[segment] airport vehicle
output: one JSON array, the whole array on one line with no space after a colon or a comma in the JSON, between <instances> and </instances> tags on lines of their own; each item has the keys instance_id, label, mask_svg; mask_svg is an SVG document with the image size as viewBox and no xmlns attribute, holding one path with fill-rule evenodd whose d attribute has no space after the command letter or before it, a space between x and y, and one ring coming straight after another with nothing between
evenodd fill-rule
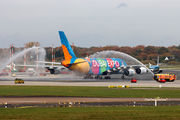
<instances>
[{"instance_id":1,"label":"airport vehicle","mask_svg":"<svg viewBox=\"0 0 180 120\"><path fill-rule=\"evenodd\" d=\"M62 65L76 73L85 75L87 79L87 77L92 78L93 75L93 78L103 78L108 79L110 78L110 74L122 74L122 78L124 78L124 76L132 76L136 74L146 74L148 71L145 66L141 65L133 65L129 66L124 60L117 58L77 58L74 53L63 31L59 31L59 34L62 46L65 59L65 60L61 62Z\"/></svg>"},{"instance_id":2,"label":"airport vehicle","mask_svg":"<svg viewBox=\"0 0 180 120\"><path fill-rule=\"evenodd\" d=\"M165 83L167 81L164 79L160 79L159 83L160 82L161 83Z\"/></svg>"},{"instance_id":3,"label":"airport vehicle","mask_svg":"<svg viewBox=\"0 0 180 120\"><path fill-rule=\"evenodd\" d=\"M46 74L45 73L41 73L38 75L42 76L46 76Z\"/></svg>"},{"instance_id":4,"label":"airport vehicle","mask_svg":"<svg viewBox=\"0 0 180 120\"><path fill-rule=\"evenodd\" d=\"M15 84L23 84L24 82L24 80L20 78L16 78L15 80Z\"/></svg>"},{"instance_id":5,"label":"airport vehicle","mask_svg":"<svg viewBox=\"0 0 180 120\"><path fill-rule=\"evenodd\" d=\"M17 75L13 74L12 73L12 77L15 77Z\"/></svg>"},{"instance_id":6,"label":"airport vehicle","mask_svg":"<svg viewBox=\"0 0 180 120\"><path fill-rule=\"evenodd\" d=\"M5 72L6 73L1 73L1 76L8 76L9 74Z\"/></svg>"},{"instance_id":7,"label":"airport vehicle","mask_svg":"<svg viewBox=\"0 0 180 120\"><path fill-rule=\"evenodd\" d=\"M169 81L172 82L177 79L177 76L174 74L155 74L153 79L157 81L159 81L163 79L166 80L167 83Z\"/></svg>"},{"instance_id":8,"label":"airport vehicle","mask_svg":"<svg viewBox=\"0 0 180 120\"><path fill-rule=\"evenodd\" d=\"M29 76L33 76L33 73L29 73Z\"/></svg>"},{"instance_id":9,"label":"airport vehicle","mask_svg":"<svg viewBox=\"0 0 180 120\"><path fill-rule=\"evenodd\" d=\"M25 72L25 70L23 69L21 70L18 71L20 72Z\"/></svg>"},{"instance_id":10,"label":"airport vehicle","mask_svg":"<svg viewBox=\"0 0 180 120\"><path fill-rule=\"evenodd\" d=\"M10 75L8 73L4 73L5 77L6 76Z\"/></svg>"},{"instance_id":11,"label":"airport vehicle","mask_svg":"<svg viewBox=\"0 0 180 120\"><path fill-rule=\"evenodd\" d=\"M1 70L4 72L8 72L8 70Z\"/></svg>"},{"instance_id":12,"label":"airport vehicle","mask_svg":"<svg viewBox=\"0 0 180 120\"><path fill-rule=\"evenodd\" d=\"M12 69L11 72L18 72L18 70L14 69Z\"/></svg>"},{"instance_id":13,"label":"airport vehicle","mask_svg":"<svg viewBox=\"0 0 180 120\"><path fill-rule=\"evenodd\" d=\"M136 83L137 81L137 79L133 77L131 80L131 83Z\"/></svg>"}]
</instances>

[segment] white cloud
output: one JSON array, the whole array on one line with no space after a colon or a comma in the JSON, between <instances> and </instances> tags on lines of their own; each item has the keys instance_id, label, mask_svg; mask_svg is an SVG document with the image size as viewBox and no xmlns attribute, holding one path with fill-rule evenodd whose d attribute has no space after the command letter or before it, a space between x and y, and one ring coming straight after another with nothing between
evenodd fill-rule
<instances>
[{"instance_id":1,"label":"white cloud","mask_svg":"<svg viewBox=\"0 0 180 120\"><path fill-rule=\"evenodd\" d=\"M129 6L125 3L120 3L122 4L119 4L117 8L125 7Z\"/></svg>"}]
</instances>

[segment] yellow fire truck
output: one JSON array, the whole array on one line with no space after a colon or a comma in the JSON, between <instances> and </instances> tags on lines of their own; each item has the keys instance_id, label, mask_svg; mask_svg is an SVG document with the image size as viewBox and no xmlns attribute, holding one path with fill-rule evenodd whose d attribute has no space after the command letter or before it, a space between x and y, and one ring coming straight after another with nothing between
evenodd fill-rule
<instances>
[{"instance_id":1,"label":"yellow fire truck","mask_svg":"<svg viewBox=\"0 0 180 120\"><path fill-rule=\"evenodd\" d=\"M168 81L172 82L177 79L177 76L174 74L155 74L153 79L157 81L164 80L166 80L166 83Z\"/></svg>"}]
</instances>

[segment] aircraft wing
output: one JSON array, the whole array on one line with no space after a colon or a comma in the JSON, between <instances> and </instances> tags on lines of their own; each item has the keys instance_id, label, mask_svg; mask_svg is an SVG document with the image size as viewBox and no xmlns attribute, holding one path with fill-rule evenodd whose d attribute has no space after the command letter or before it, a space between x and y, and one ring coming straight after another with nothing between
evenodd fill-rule
<instances>
[{"instance_id":1,"label":"aircraft wing","mask_svg":"<svg viewBox=\"0 0 180 120\"><path fill-rule=\"evenodd\" d=\"M134 68L134 69L142 67L147 67L144 65L129 65L131 66L127 66L127 68Z\"/></svg>"},{"instance_id":2,"label":"aircraft wing","mask_svg":"<svg viewBox=\"0 0 180 120\"><path fill-rule=\"evenodd\" d=\"M62 71L60 70L67 68L63 66L60 65L62 64L58 62L54 62L40 61L33 61L36 63L41 63L41 65L37 64L39 65L15 65L18 66L23 66L34 67L38 67L36 66L40 67L45 68L49 70L50 70L51 75L52 74L56 74L57 73L58 74ZM53 64L51 65L43 65L45 64ZM54 65L55 64L57 65Z\"/></svg>"},{"instance_id":3,"label":"aircraft wing","mask_svg":"<svg viewBox=\"0 0 180 120\"><path fill-rule=\"evenodd\" d=\"M49 64L47 63L52 64L57 64L61 65L61 63L57 62L52 62L42 61L33 61L37 63L38 62L38 63L42 63Z\"/></svg>"},{"instance_id":4,"label":"aircraft wing","mask_svg":"<svg viewBox=\"0 0 180 120\"><path fill-rule=\"evenodd\" d=\"M46 65L38 65L38 67L47 68L53 69L54 67L54 69L59 68L66 68L63 66L58 66ZM33 67L37 67L37 65L15 65L18 66L22 66Z\"/></svg>"}]
</instances>

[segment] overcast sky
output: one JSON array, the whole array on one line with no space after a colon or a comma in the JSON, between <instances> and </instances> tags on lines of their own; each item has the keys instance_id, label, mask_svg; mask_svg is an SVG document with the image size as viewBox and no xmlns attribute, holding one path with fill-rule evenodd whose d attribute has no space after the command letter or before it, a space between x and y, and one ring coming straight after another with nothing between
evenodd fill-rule
<instances>
[{"instance_id":1,"label":"overcast sky","mask_svg":"<svg viewBox=\"0 0 180 120\"><path fill-rule=\"evenodd\" d=\"M8 48L12 43L16 47L23 47L25 43L34 41L40 43L42 47L47 47L52 46L53 43L56 48L61 45L59 37L58 31L64 31L71 45L73 43L77 46L84 47L113 45L124 46L129 46L133 47L138 45L142 45L149 46L147 45L160 46L170 46L174 45L178 46L180 43L180 0L0 0L0 48Z\"/></svg>"}]
</instances>

